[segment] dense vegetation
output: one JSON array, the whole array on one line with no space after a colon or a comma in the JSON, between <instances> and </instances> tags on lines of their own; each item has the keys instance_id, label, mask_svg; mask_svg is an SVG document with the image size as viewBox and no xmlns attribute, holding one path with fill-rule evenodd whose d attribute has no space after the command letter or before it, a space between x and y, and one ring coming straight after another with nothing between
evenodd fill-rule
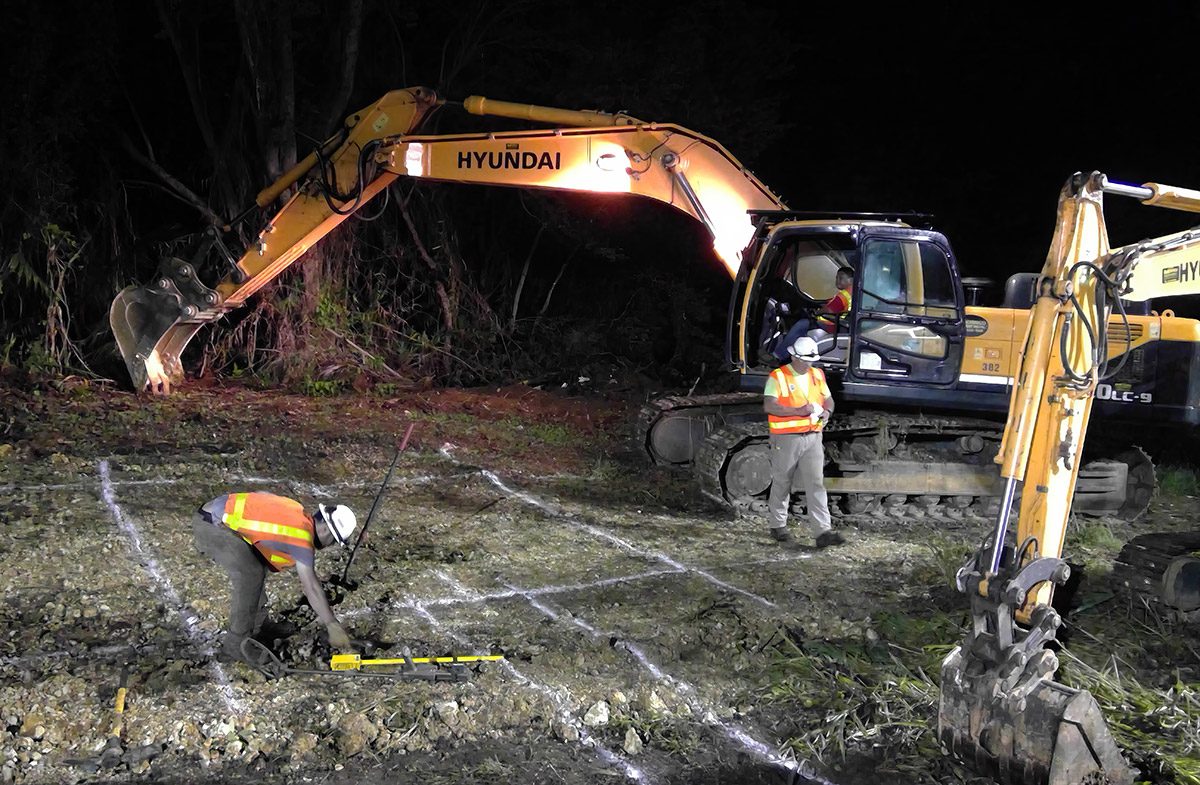
<instances>
[{"instance_id":1,"label":"dense vegetation","mask_svg":"<svg viewBox=\"0 0 1200 785\"><path fill-rule=\"evenodd\" d=\"M701 129L720 128L722 141L750 161L783 132L782 103L761 78L755 88L754 127L737 122L752 54L696 15L679 19L640 5L641 20L618 46L596 44L634 12L634 4L616 4L607 20L558 18L545 3L258 3L110 2L71 9L28 3L8 15L11 42L2 55L6 74L22 73L22 83L10 85L0 132L0 178L7 186L0 218L0 367L38 372L95 374L127 382L107 326L107 306L123 285L148 281L164 253L189 254L201 229L240 214L260 189L331 134L345 115L394 88L422 84L456 100L472 92L545 105L637 111ZM186 364L192 374L252 374L318 392L365 384L474 383L561 368L565 360L608 357L629 368L672 371L682 379L717 370L728 280L700 229L668 210L644 202L408 182L379 200L328 237L245 309L194 341ZM247 244L276 204L240 224L230 244ZM446 109L436 117L437 130L468 129L466 115ZM767 38L783 35L767 10L748 14ZM200 271L210 284L225 272L215 265Z\"/></svg>"}]
</instances>

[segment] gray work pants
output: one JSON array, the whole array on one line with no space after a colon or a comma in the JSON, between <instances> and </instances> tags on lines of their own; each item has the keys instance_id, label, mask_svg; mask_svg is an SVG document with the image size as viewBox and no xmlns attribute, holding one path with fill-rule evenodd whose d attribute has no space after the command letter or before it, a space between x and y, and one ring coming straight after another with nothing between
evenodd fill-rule
<instances>
[{"instance_id":1,"label":"gray work pants","mask_svg":"<svg viewBox=\"0 0 1200 785\"><path fill-rule=\"evenodd\" d=\"M193 531L196 549L202 554L211 558L223 567L227 573L230 583L228 630L222 644L223 652L235 658L241 658L241 644L244 639L257 635L267 615L267 599L265 585L267 566L257 551L235 532L223 524L212 524L197 512L193 519Z\"/></svg>"},{"instance_id":2,"label":"gray work pants","mask_svg":"<svg viewBox=\"0 0 1200 785\"><path fill-rule=\"evenodd\" d=\"M816 536L832 529L826 490L823 483L824 452L821 432L817 431L797 434L773 434L769 436L772 476L772 481L768 505L771 528L785 527L787 523L791 490L795 478L804 493L807 510L807 523L810 534Z\"/></svg>"}]
</instances>

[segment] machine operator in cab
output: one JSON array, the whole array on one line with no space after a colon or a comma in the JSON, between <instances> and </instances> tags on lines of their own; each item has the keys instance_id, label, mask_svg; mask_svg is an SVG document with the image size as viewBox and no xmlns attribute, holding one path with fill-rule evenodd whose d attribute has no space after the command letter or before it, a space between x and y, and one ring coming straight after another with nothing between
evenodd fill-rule
<instances>
[{"instance_id":1,"label":"machine operator in cab","mask_svg":"<svg viewBox=\"0 0 1200 785\"><path fill-rule=\"evenodd\" d=\"M850 312L852 305L852 295L854 276L853 268L846 266L838 269L835 278L835 286L837 290L834 296L827 300L815 314L813 319L801 318L791 327L783 339L778 342L774 351L775 357L783 363L789 359L789 350L798 338L809 335L812 330L819 329L831 335L837 332L841 323Z\"/></svg>"}]
</instances>

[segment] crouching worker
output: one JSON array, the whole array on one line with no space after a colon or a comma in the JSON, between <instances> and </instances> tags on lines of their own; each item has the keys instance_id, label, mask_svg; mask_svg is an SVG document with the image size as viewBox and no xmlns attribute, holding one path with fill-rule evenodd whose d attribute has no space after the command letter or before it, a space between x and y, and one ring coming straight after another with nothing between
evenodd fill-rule
<instances>
[{"instance_id":1,"label":"crouching worker","mask_svg":"<svg viewBox=\"0 0 1200 785\"><path fill-rule=\"evenodd\" d=\"M222 644L222 655L234 659L243 659L242 641L265 633L267 610L265 582L267 571L278 572L295 565L304 595L327 631L329 643L336 650L351 651L350 638L330 608L320 580L314 569L314 550L334 544L345 545L357 524L355 515L347 506L319 504L311 516L298 501L265 492L224 494L202 505L193 518L193 533L197 550L225 568L230 581L229 627Z\"/></svg>"}]
</instances>

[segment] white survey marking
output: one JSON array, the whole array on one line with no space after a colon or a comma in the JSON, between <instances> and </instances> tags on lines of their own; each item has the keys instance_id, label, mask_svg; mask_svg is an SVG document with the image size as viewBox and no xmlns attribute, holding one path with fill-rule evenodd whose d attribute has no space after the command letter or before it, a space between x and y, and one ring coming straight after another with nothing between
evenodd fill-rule
<instances>
[{"instance_id":1,"label":"white survey marking","mask_svg":"<svg viewBox=\"0 0 1200 785\"><path fill-rule=\"evenodd\" d=\"M609 765L622 770L627 779L637 782L647 782L646 774L623 756L605 747L591 736L579 720L574 717L565 699L555 690L549 686L525 675L507 660L499 660L501 667L520 683L546 696L554 705L562 721L572 726L578 732L580 743L591 748ZM460 645L470 649L470 643L463 637L446 628L432 613L419 603L409 600L400 605L412 610L423 618L437 631L449 637ZM442 573L438 576L452 582L454 581ZM466 587L459 585L460 590L466 591Z\"/></svg>"},{"instance_id":2,"label":"white survey marking","mask_svg":"<svg viewBox=\"0 0 1200 785\"><path fill-rule=\"evenodd\" d=\"M600 631L574 613L560 614L519 587L511 584L505 584L507 589L522 596L536 609L548 618L555 621L565 621L585 632L594 639L605 641L617 640L615 646L627 652L656 680L665 682L673 686L688 703L694 713L706 723L719 729L731 740L755 756L775 766L794 772L804 769L807 777L809 769L799 761L782 757L770 746L754 738L741 727L721 721L717 716L715 707L701 699L697 690L691 683L667 674L660 666L653 662L641 647L615 634ZM450 579L453 591L457 582Z\"/></svg>"},{"instance_id":3,"label":"white survey marking","mask_svg":"<svg viewBox=\"0 0 1200 785\"><path fill-rule=\"evenodd\" d=\"M132 520L126 515L117 502L111 481L108 460L102 460L99 465L102 497L118 526L126 536L133 552L139 559L149 575L166 597L178 616L189 639L208 659L208 666L212 672L226 707L231 713L242 714L244 709L234 695L230 681L221 664L212 657L213 649L206 642L197 622L197 617L185 606L173 585L160 568L153 552L143 545L140 534Z\"/></svg>"},{"instance_id":4,"label":"white survey marking","mask_svg":"<svg viewBox=\"0 0 1200 785\"><path fill-rule=\"evenodd\" d=\"M640 548L611 533L592 525L578 521L560 511L529 493L510 488L494 473L486 469L480 469L481 475L507 495L525 502L543 511L552 517L563 521L596 537L609 541L629 553L666 564L676 571L694 574L716 586L748 598L768 608L777 608L775 603L761 596L717 578L707 571L684 565L663 553ZM458 462L450 453L451 445L444 445L440 453L454 462Z\"/></svg>"}]
</instances>

